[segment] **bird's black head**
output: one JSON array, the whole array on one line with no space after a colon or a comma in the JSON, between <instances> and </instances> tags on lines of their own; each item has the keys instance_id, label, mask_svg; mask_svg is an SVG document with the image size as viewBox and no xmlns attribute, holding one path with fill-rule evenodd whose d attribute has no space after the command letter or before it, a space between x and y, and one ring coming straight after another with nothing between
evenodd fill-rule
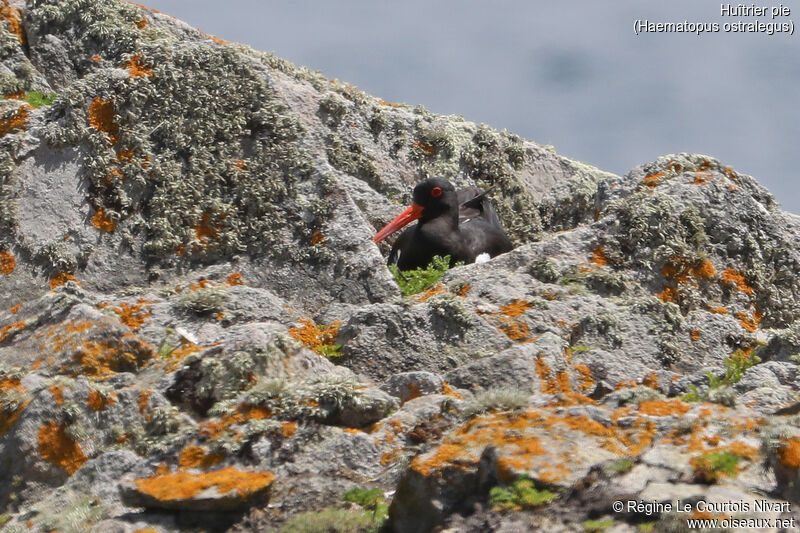
<instances>
[{"instance_id":1,"label":"bird's black head","mask_svg":"<svg viewBox=\"0 0 800 533\"><path fill-rule=\"evenodd\" d=\"M437 217L448 210L452 210L457 218L458 206L457 196L455 189L451 183L445 179L440 177L429 178L418 183L413 190L413 202L423 208L421 220L429 220Z\"/></svg>"}]
</instances>

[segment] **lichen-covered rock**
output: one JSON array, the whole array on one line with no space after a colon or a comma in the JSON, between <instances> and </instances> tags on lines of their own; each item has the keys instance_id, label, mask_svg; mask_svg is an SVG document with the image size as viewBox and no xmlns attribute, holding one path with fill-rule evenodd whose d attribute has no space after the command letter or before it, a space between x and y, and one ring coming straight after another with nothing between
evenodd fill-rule
<instances>
[{"instance_id":1,"label":"lichen-covered rock","mask_svg":"<svg viewBox=\"0 0 800 533\"><path fill-rule=\"evenodd\" d=\"M13 0L0 6L0 194L0 526L11 531L100 531L277 530L309 520L331 529L343 516L364 527L378 527L390 506L388 531L421 533L437 527L458 531L635 531L643 520L680 530L684 516L612 511L612 500L768 501L772 518L794 516L783 507L800 500L798 447L800 218L782 211L755 180L708 156L673 153L619 177L557 155L552 149L463 119L387 102L267 54L208 36L170 17L121 0ZM492 187L491 198L516 249L489 262L452 268L428 291L404 298L384 262L389 243L372 244L374 230L398 215L418 179L436 174L462 186Z\"/></svg>"}]
</instances>

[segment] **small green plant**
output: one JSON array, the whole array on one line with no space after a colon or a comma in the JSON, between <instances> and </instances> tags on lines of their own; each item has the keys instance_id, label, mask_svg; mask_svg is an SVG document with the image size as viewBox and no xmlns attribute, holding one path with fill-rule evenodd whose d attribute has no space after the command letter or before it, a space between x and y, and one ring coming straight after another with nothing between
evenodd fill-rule
<instances>
[{"instance_id":1,"label":"small green plant","mask_svg":"<svg viewBox=\"0 0 800 533\"><path fill-rule=\"evenodd\" d=\"M400 271L396 265L390 265L389 268L404 295L408 296L419 293L433 286L444 274L450 267L451 256L447 255L443 257L439 256L434 256L430 264L425 269L421 268L405 271ZM457 262L455 266L463 265L463 262Z\"/></svg>"},{"instance_id":2,"label":"small green plant","mask_svg":"<svg viewBox=\"0 0 800 533\"><path fill-rule=\"evenodd\" d=\"M695 478L702 482L714 483L722 477L734 477L738 471L738 464L741 459L740 455L727 451L713 451L694 458L691 462L694 469Z\"/></svg>"},{"instance_id":3,"label":"small green plant","mask_svg":"<svg viewBox=\"0 0 800 533\"><path fill-rule=\"evenodd\" d=\"M633 462L627 459L620 459L604 466L604 469L608 472L619 474L625 473L629 471L633 468L634 464Z\"/></svg>"},{"instance_id":4,"label":"small green plant","mask_svg":"<svg viewBox=\"0 0 800 533\"><path fill-rule=\"evenodd\" d=\"M545 489L540 490L536 488L533 480L526 477L521 477L508 487L497 486L492 488L489 494L489 504L496 510L518 510L536 507L546 504L556 498L556 494Z\"/></svg>"},{"instance_id":5,"label":"small green plant","mask_svg":"<svg viewBox=\"0 0 800 533\"><path fill-rule=\"evenodd\" d=\"M6 514L2 514L4 515L0 515L0 527L4 526L11 518L10 515Z\"/></svg>"},{"instance_id":6,"label":"small green plant","mask_svg":"<svg viewBox=\"0 0 800 533\"><path fill-rule=\"evenodd\" d=\"M388 510L389 506L384 501L383 492L380 488L367 489L357 487L347 490L343 495L343 500L357 504L367 511L372 511L372 522L378 524L382 524L388 517Z\"/></svg>"},{"instance_id":7,"label":"small green plant","mask_svg":"<svg viewBox=\"0 0 800 533\"><path fill-rule=\"evenodd\" d=\"M594 520L590 519L583 522L581 524L584 529L587 533L599 533L610 527L614 524L614 520Z\"/></svg>"},{"instance_id":8,"label":"small green plant","mask_svg":"<svg viewBox=\"0 0 800 533\"><path fill-rule=\"evenodd\" d=\"M157 349L157 355L161 358L167 358L176 348L167 342L167 338L170 332L168 331L166 335L161 340Z\"/></svg>"},{"instance_id":9,"label":"small green plant","mask_svg":"<svg viewBox=\"0 0 800 533\"><path fill-rule=\"evenodd\" d=\"M341 350L343 345L323 345L317 346L316 351L325 357L329 359L335 359L343 356L344 354Z\"/></svg>"},{"instance_id":10,"label":"small green plant","mask_svg":"<svg viewBox=\"0 0 800 533\"><path fill-rule=\"evenodd\" d=\"M570 351L573 353L586 352L591 351L593 348L589 346L583 345L575 345L570 347Z\"/></svg>"},{"instance_id":11,"label":"small green plant","mask_svg":"<svg viewBox=\"0 0 800 533\"><path fill-rule=\"evenodd\" d=\"M709 389L702 394L693 384L689 386L690 392L683 395L681 399L686 402L697 402L709 400L709 394L712 390L738 383L742 378L746 370L761 362L761 359L754 353L748 353L742 350L737 350L725 360L725 364L726 370L724 376L719 377L709 372L704 372L709 381Z\"/></svg>"},{"instance_id":12,"label":"small green plant","mask_svg":"<svg viewBox=\"0 0 800 533\"><path fill-rule=\"evenodd\" d=\"M24 99L26 101L34 108L38 108L43 106L47 106L51 105L57 96L55 93L50 93L46 94L41 92L33 91L25 94Z\"/></svg>"},{"instance_id":13,"label":"small green plant","mask_svg":"<svg viewBox=\"0 0 800 533\"><path fill-rule=\"evenodd\" d=\"M643 522L645 523L640 523L638 526L638 530L643 533L649 533L653 531L656 525L656 522Z\"/></svg>"},{"instance_id":14,"label":"small green plant","mask_svg":"<svg viewBox=\"0 0 800 533\"><path fill-rule=\"evenodd\" d=\"M731 385L739 382L742 378L746 370L761 362L761 359L753 353L747 353L742 350L737 350L725 361L726 371L725 375L722 379L722 383L726 385Z\"/></svg>"},{"instance_id":15,"label":"small green plant","mask_svg":"<svg viewBox=\"0 0 800 533\"><path fill-rule=\"evenodd\" d=\"M694 403L704 401L707 397L707 393L701 394L697 387L693 385L689 385L690 392L685 394L680 397L682 401L689 403ZM716 379L714 376L707 372L710 382L712 378Z\"/></svg>"}]
</instances>

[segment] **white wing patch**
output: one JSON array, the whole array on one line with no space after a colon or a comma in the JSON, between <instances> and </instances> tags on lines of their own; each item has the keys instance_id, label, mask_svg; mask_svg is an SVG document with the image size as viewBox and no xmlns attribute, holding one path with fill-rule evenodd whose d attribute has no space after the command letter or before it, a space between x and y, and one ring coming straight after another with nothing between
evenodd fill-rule
<instances>
[{"instance_id":1,"label":"white wing patch","mask_svg":"<svg viewBox=\"0 0 800 533\"><path fill-rule=\"evenodd\" d=\"M488 262L491 258L489 254L484 252L480 254L476 257L475 262L477 264Z\"/></svg>"}]
</instances>

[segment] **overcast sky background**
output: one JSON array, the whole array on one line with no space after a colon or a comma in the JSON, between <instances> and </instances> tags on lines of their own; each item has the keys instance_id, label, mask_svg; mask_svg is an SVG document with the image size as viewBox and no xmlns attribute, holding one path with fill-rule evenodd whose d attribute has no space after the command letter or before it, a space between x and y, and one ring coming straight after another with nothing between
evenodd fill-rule
<instances>
[{"instance_id":1,"label":"overcast sky background","mask_svg":"<svg viewBox=\"0 0 800 533\"><path fill-rule=\"evenodd\" d=\"M569 2L535 2L528 0L408 0L401 2L379 0L141 0L146 4L225 40L245 43L341 80L388 101L419 104L436 113L453 114L509 131L541 144L553 144L558 153L621 174L660 155L683 151L705 153L761 181L787 210L800 214L800 146L800 36L732 33L695 34L633 34L634 20L645 19L655 22L773 22L770 17L721 17L719 2L704 0L673 0L665 2L573 0ZM783 1L793 11L789 17L777 17L774 22L800 20L800 2Z\"/></svg>"}]
</instances>

